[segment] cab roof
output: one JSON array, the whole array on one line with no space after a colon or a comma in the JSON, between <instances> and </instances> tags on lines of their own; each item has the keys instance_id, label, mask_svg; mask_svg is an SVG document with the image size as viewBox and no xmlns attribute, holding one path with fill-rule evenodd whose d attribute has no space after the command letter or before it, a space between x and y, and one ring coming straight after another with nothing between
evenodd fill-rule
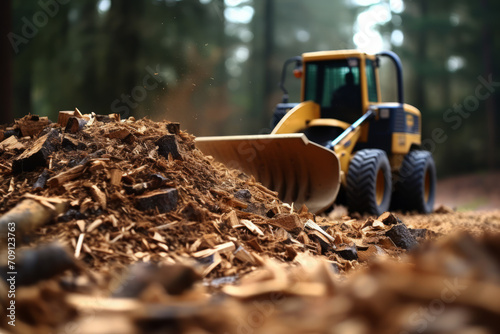
<instances>
[{"instance_id":1,"label":"cab roof","mask_svg":"<svg viewBox=\"0 0 500 334\"><path fill-rule=\"evenodd\" d=\"M369 55L359 50L335 50L333 51L326 51L308 52L302 54L302 58L304 62L310 61L331 60L335 59L358 58L363 58L374 59L376 55Z\"/></svg>"}]
</instances>

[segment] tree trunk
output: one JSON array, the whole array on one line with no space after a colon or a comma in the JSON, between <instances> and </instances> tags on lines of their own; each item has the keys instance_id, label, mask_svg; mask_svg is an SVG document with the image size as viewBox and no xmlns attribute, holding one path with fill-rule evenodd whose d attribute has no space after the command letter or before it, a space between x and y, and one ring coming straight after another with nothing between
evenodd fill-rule
<instances>
[{"instance_id":1,"label":"tree trunk","mask_svg":"<svg viewBox=\"0 0 500 334\"><path fill-rule=\"evenodd\" d=\"M265 67L265 74L263 83L264 87L263 107L262 116L263 120L262 124L266 125L269 124L271 115L268 109L270 105L269 101L271 97L277 82L273 69L274 40L274 0L265 0L264 33L264 45L263 56Z\"/></svg>"},{"instance_id":2,"label":"tree trunk","mask_svg":"<svg viewBox=\"0 0 500 334\"><path fill-rule=\"evenodd\" d=\"M0 1L0 34L1 38L0 49L0 78L2 78L2 89L0 89L0 99L1 103L0 114L0 124L11 123L13 120L13 83L12 68L13 64L12 57L12 47L7 36L12 30L12 4L11 0Z\"/></svg>"},{"instance_id":3,"label":"tree trunk","mask_svg":"<svg viewBox=\"0 0 500 334\"><path fill-rule=\"evenodd\" d=\"M488 136L487 151L487 161L489 169L494 169L497 167L496 162L496 158L497 150L496 152L495 123L496 125L495 115L496 105L495 96L491 96L485 101L486 121L486 128ZM497 77L494 72L493 59L493 53L492 46L494 43L490 21L484 20L482 26L481 41L482 49L483 77L487 79L491 75L495 80ZM484 14L488 14L490 9L489 0L481 0L481 4ZM488 15L484 16L488 18Z\"/></svg>"},{"instance_id":4,"label":"tree trunk","mask_svg":"<svg viewBox=\"0 0 500 334\"><path fill-rule=\"evenodd\" d=\"M420 31L417 38L417 64L419 64L419 67L426 66L427 62L427 45L428 41L427 30L425 27L421 27ZM416 74L416 105L417 105L424 110L427 109L426 90L425 74L421 68ZM420 22L424 22L426 20L428 13L428 0L420 0L420 15L421 19Z\"/></svg>"}]
</instances>

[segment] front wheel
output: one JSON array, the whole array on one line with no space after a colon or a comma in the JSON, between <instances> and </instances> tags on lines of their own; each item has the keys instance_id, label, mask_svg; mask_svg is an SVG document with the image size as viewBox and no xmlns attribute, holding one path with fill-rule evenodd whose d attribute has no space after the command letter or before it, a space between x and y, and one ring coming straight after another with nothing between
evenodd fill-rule
<instances>
[{"instance_id":1,"label":"front wheel","mask_svg":"<svg viewBox=\"0 0 500 334\"><path fill-rule=\"evenodd\" d=\"M386 153L378 149L365 149L357 152L352 159L349 166L347 178L346 197L348 207L351 212L365 212L376 215L379 215L388 210L391 202L392 184L391 168Z\"/></svg>"},{"instance_id":2,"label":"front wheel","mask_svg":"<svg viewBox=\"0 0 500 334\"><path fill-rule=\"evenodd\" d=\"M397 182L395 182L395 190L393 198L397 208L408 211L416 211L427 214L432 212L434 206L436 186L436 170L434 161L430 152L421 150L415 150L409 152L405 157L402 165L398 173Z\"/></svg>"}]
</instances>

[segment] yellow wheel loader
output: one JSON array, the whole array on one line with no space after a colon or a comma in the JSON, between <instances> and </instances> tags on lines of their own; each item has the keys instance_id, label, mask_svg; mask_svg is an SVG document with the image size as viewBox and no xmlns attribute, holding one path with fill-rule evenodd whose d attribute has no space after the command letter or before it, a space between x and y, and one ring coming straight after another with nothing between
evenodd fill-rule
<instances>
[{"instance_id":1,"label":"yellow wheel loader","mask_svg":"<svg viewBox=\"0 0 500 334\"><path fill-rule=\"evenodd\" d=\"M351 212L364 212L378 215L391 208L426 213L433 211L435 194L436 174L434 162L430 153L421 149L421 115L419 110L403 102L402 67L399 57L395 53L388 51L373 55L354 50L339 50L306 53L289 59L284 64L280 86L284 93L283 102L277 105L273 117L273 131L267 135L211 137L198 137L195 143L200 150L231 167L240 169L253 176L265 186L278 192L281 199L298 207L305 204L311 212L319 213L331 207L341 190L343 200ZM382 102L379 81L380 57L387 57L394 63L397 75L398 102ZM284 86L286 72L290 64L295 64L294 75L301 79L301 103L288 103L288 93Z\"/></svg>"}]
</instances>

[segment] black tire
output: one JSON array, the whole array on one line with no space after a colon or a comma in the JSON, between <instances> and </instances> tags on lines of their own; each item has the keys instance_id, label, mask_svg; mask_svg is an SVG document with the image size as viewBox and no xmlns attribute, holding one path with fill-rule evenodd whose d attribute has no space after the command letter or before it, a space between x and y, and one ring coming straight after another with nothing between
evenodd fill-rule
<instances>
[{"instance_id":1,"label":"black tire","mask_svg":"<svg viewBox=\"0 0 500 334\"><path fill-rule=\"evenodd\" d=\"M391 168L386 153L378 149L365 149L357 152L352 159L349 165L347 179L346 198L349 211L379 215L388 210L390 206L392 191L392 183Z\"/></svg>"},{"instance_id":2,"label":"black tire","mask_svg":"<svg viewBox=\"0 0 500 334\"><path fill-rule=\"evenodd\" d=\"M396 179L395 186L395 190L393 196L394 203L393 207L405 211L415 211L427 214L432 212L434 206L436 187L436 170L434 161L430 152L421 150L415 150L409 152L405 157Z\"/></svg>"}]
</instances>

